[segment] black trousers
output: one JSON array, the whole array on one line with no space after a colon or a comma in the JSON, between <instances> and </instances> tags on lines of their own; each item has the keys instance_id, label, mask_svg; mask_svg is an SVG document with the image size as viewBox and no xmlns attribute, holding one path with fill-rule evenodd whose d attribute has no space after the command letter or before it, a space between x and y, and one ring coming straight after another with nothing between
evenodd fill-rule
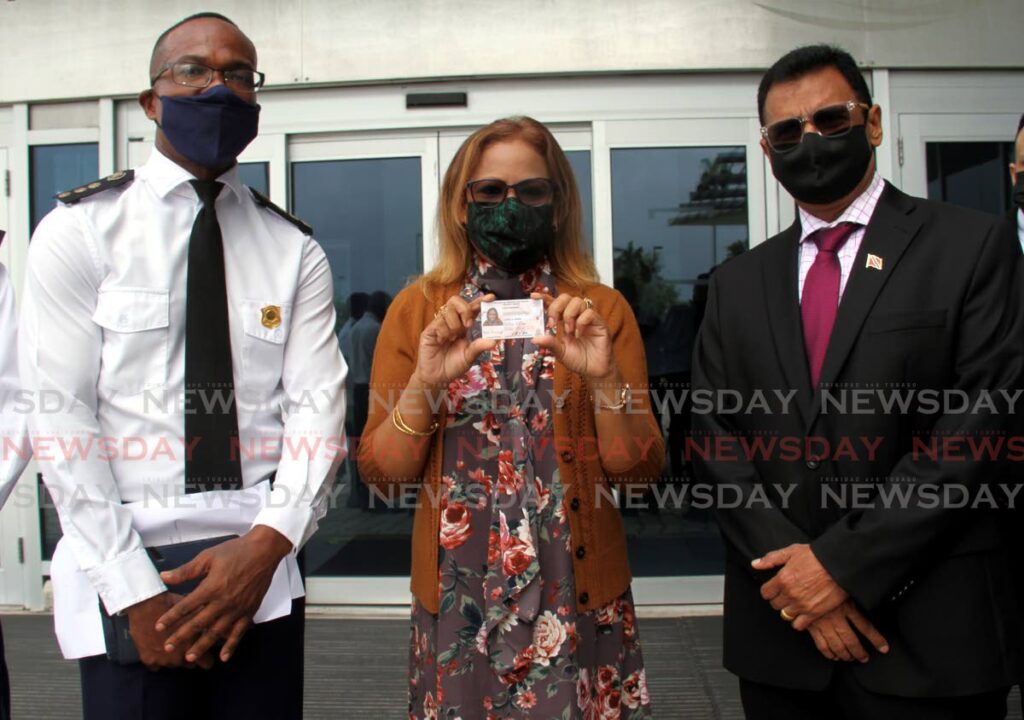
<instances>
[{"instance_id":1,"label":"black trousers","mask_svg":"<svg viewBox=\"0 0 1024 720\"><path fill-rule=\"evenodd\" d=\"M11 715L10 704L10 688L9 677L4 657L4 644L3 640L2 627L0 627L0 720L10 720Z\"/></svg>"},{"instance_id":2,"label":"black trousers","mask_svg":"<svg viewBox=\"0 0 1024 720\"><path fill-rule=\"evenodd\" d=\"M84 720L221 720L235 718L250 720L301 720L303 691L304 599L294 600L291 616L250 627L229 663L217 662L212 670L178 669L152 672L140 664L124 666L109 662L104 655L80 659Z\"/></svg>"},{"instance_id":3,"label":"black trousers","mask_svg":"<svg viewBox=\"0 0 1024 720\"><path fill-rule=\"evenodd\" d=\"M876 694L862 687L849 669L839 667L829 687L822 691L795 690L760 684L740 679L741 698L747 720L1002 720L1006 717L1008 688L972 696L949 698L908 698Z\"/></svg>"}]
</instances>

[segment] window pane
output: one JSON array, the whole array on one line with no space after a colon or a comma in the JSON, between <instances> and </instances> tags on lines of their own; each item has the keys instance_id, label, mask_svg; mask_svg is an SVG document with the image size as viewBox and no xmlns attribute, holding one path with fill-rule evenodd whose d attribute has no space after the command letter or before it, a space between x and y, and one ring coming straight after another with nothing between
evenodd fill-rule
<instances>
[{"instance_id":1,"label":"window pane","mask_svg":"<svg viewBox=\"0 0 1024 720\"><path fill-rule=\"evenodd\" d=\"M419 158L395 158L389 159L345 160L293 163L292 168L293 212L312 226L328 257L334 277L335 302L339 320L339 341L349 366L347 431L352 438L360 436L369 406L368 385L373 345L385 305L414 276L422 272L422 207L421 162ZM345 461L336 482L335 500L306 549L307 570L310 575L329 576L408 575L410 564L411 510L388 510L359 483L350 443L351 457Z\"/></svg>"},{"instance_id":2,"label":"window pane","mask_svg":"<svg viewBox=\"0 0 1024 720\"><path fill-rule=\"evenodd\" d=\"M614 285L632 304L644 341L655 411L666 433L667 460L664 481L642 505L624 511L632 569L637 576L721 574L724 555L716 525L708 507L695 507L686 489L692 472L683 450L690 423L686 393L690 380L690 357L706 299L707 275L715 265L748 249L745 147L622 149L611 151L614 264Z\"/></svg>"},{"instance_id":3,"label":"window pane","mask_svg":"<svg viewBox=\"0 0 1024 720\"><path fill-rule=\"evenodd\" d=\"M239 175L242 183L254 189L264 195L269 195L269 163L265 162L238 163Z\"/></svg>"},{"instance_id":4,"label":"window pane","mask_svg":"<svg viewBox=\"0 0 1024 720\"><path fill-rule=\"evenodd\" d=\"M1012 193L1008 170L1008 164L1014 161L1012 142L928 142L926 146L926 160L929 199L950 202L993 214L1003 214L1012 208Z\"/></svg>"},{"instance_id":5,"label":"window pane","mask_svg":"<svg viewBox=\"0 0 1024 720\"><path fill-rule=\"evenodd\" d=\"M33 232L39 222L56 204L55 196L60 192L77 188L98 178L98 143L81 143L77 144L35 146L30 148L31 228Z\"/></svg>"},{"instance_id":6,"label":"window pane","mask_svg":"<svg viewBox=\"0 0 1024 720\"><path fill-rule=\"evenodd\" d=\"M585 246L593 252L593 203L592 180L591 153L588 149L565 152L572 168L579 191L582 209L582 226Z\"/></svg>"}]
</instances>

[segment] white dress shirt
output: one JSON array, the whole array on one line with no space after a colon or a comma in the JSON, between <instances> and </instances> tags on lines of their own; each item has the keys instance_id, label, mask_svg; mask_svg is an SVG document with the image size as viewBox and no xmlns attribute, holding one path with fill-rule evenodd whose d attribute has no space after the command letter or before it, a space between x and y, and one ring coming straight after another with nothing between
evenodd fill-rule
<instances>
[{"instance_id":1,"label":"white dress shirt","mask_svg":"<svg viewBox=\"0 0 1024 720\"><path fill-rule=\"evenodd\" d=\"M807 274L818 252L817 244L809 237L815 232L823 228L830 228L844 222L850 222L861 225L853 231L837 253L841 269L839 297L842 297L868 224L886 185L877 171L865 191L854 200L838 218L831 222L827 222L806 212L803 208L799 208L801 227L799 251L799 277L798 292L801 299Z\"/></svg>"},{"instance_id":2,"label":"white dress shirt","mask_svg":"<svg viewBox=\"0 0 1024 720\"><path fill-rule=\"evenodd\" d=\"M184 394L186 283L189 236L200 205L187 171L155 151L131 182L58 207L42 220L31 241L22 316L20 359L24 386L44 399L60 398L61 408L55 412L40 406L29 419L33 448L59 513L64 534L52 561L57 632L66 658L104 653L95 592L113 614L166 589L143 547L246 532L252 525L268 525L287 537L296 552L315 530L326 509L336 469L344 454L345 363L336 342L331 269L321 246L286 219L255 202L234 168L218 178L225 186L215 204L223 238L243 483L243 490L184 494L184 414L203 400ZM281 563L255 620L261 622L288 614L291 599L303 593L294 552ZM270 307L278 308L279 323L263 314ZM272 493L268 480L276 472Z\"/></svg>"},{"instance_id":3,"label":"white dress shirt","mask_svg":"<svg viewBox=\"0 0 1024 720\"><path fill-rule=\"evenodd\" d=\"M27 442L27 423L28 415L20 405L18 395L20 388L17 363L17 318L14 295L6 268L0 263L0 509L4 505L28 461L31 452Z\"/></svg>"}]
</instances>

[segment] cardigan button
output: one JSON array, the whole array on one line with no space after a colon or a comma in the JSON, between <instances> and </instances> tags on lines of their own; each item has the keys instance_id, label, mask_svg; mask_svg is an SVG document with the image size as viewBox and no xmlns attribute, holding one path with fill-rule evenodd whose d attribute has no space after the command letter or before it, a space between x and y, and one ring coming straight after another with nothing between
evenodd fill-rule
<instances>
[{"instance_id":1,"label":"cardigan button","mask_svg":"<svg viewBox=\"0 0 1024 720\"><path fill-rule=\"evenodd\" d=\"M589 604L589 594L586 592L582 592L579 596L578 600L580 604L585 605Z\"/></svg>"},{"instance_id":2,"label":"cardigan button","mask_svg":"<svg viewBox=\"0 0 1024 720\"><path fill-rule=\"evenodd\" d=\"M562 451L560 456L563 461L567 463L573 462L575 456L572 450L567 449Z\"/></svg>"},{"instance_id":3,"label":"cardigan button","mask_svg":"<svg viewBox=\"0 0 1024 720\"><path fill-rule=\"evenodd\" d=\"M581 546L576 549L576 553L575 553L577 558L582 559L585 557L586 553L585 547Z\"/></svg>"},{"instance_id":4,"label":"cardigan button","mask_svg":"<svg viewBox=\"0 0 1024 720\"><path fill-rule=\"evenodd\" d=\"M574 511L578 511L580 507L580 502L579 498L573 497L570 503L570 509Z\"/></svg>"}]
</instances>

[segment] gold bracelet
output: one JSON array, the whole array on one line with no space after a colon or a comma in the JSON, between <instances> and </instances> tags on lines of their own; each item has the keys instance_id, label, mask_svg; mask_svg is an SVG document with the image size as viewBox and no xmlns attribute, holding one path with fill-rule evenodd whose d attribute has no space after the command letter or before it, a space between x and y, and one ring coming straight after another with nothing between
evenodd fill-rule
<instances>
[{"instance_id":1,"label":"gold bracelet","mask_svg":"<svg viewBox=\"0 0 1024 720\"><path fill-rule=\"evenodd\" d=\"M404 421L400 413L398 405L396 404L391 414L392 423L399 431L407 435L421 437L431 436L438 429L438 423L435 419L426 431L418 431L408 426Z\"/></svg>"},{"instance_id":2,"label":"gold bracelet","mask_svg":"<svg viewBox=\"0 0 1024 720\"><path fill-rule=\"evenodd\" d=\"M620 390L619 401L617 404L611 405L602 404L599 406L603 409L612 410L620 410L626 407L630 403L632 396L631 389L628 383L625 383Z\"/></svg>"}]
</instances>

